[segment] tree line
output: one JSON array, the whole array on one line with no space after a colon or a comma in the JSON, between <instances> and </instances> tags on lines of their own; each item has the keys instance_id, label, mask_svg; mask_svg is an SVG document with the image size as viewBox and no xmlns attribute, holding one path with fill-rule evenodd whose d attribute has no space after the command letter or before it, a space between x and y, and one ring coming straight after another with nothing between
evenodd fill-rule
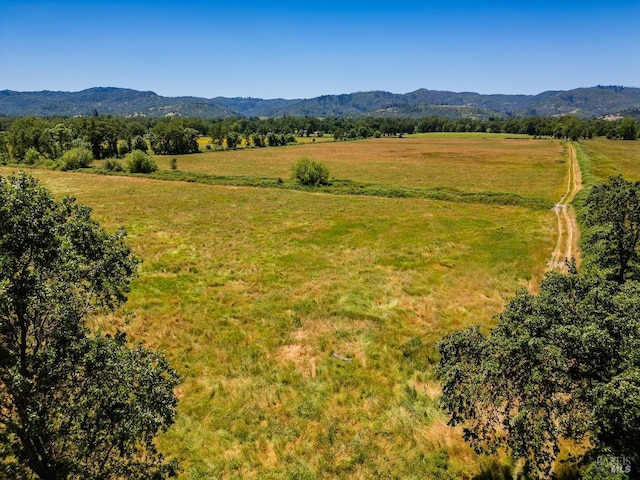
<instances>
[{"instance_id":1,"label":"tree line","mask_svg":"<svg viewBox=\"0 0 640 480\"><path fill-rule=\"evenodd\" d=\"M537 137L551 137L575 140L602 136L613 139L634 140L638 135L638 125L633 118L621 118L613 121L601 119L582 119L572 116L550 117L533 117L483 120L430 117L420 119L398 118L321 118L309 117L204 119L200 118L129 118L100 115L96 111L93 116L68 118L61 117L43 118L38 117L0 118L0 163L31 163L57 162L66 152L75 148L90 152L92 158L99 159L121 157L135 150L147 151L150 147L154 153L171 155L195 153L201 151L197 139L202 136L212 137L210 149L234 149L241 145L259 148L281 146L296 142L296 137L320 137L330 134L336 141L431 132L475 132L525 134Z\"/></svg>"}]
</instances>

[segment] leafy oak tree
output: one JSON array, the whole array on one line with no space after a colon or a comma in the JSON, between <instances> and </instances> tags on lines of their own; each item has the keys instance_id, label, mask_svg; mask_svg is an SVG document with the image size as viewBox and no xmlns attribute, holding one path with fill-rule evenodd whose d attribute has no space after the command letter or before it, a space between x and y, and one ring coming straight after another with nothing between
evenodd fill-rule
<instances>
[{"instance_id":1,"label":"leafy oak tree","mask_svg":"<svg viewBox=\"0 0 640 480\"><path fill-rule=\"evenodd\" d=\"M71 479L148 479L175 476L176 462L166 460L155 448L154 437L173 423L177 401L173 390L179 379L163 356L140 345L129 345L121 332L111 336L89 331L85 319L92 313L110 311L123 304L139 262L124 242L125 232L106 233L90 216L90 209L69 198L57 200L32 177L22 173L0 180L0 475L10 478Z\"/></svg>"},{"instance_id":2,"label":"leafy oak tree","mask_svg":"<svg viewBox=\"0 0 640 480\"><path fill-rule=\"evenodd\" d=\"M450 424L463 426L464 437L477 452L492 454L504 446L519 461L523 477L549 478L553 462L559 452L559 438L584 442L587 449L584 462L594 461L597 455L625 456L634 465L640 465L640 361L640 284L632 281L622 284L594 275L581 275L574 270L568 275L554 273L546 275L536 296L522 290L508 305L488 337L475 327L453 333L439 344L441 358L437 371L443 385L442 404L450 416Z\"/></svg>"},{"instance_id":3,"label":"leafy oak tree","mask_svg":"<svg viewBox=\"0 0 640 480\"><path fill-rule=\"evenodd\" d=\"M638 132L638 126L633 118L625 118L620 121L617 128L619 137L625 140L636 140Z\"/></svg>"},{"instance_id":4,"label":"leafy oak tree","mask_svg":"<svg viewBox=\"0 0 640 480\"><path fill-rule=\"evenodd\" d=\"M479 452L492 453L504 446L520 463L523 476L548 477L559 450L559 438L571 439L585 444L584 464L601 455L624 459L632 464L631 478L640 478L640 401L640 190L640 182L629 182L618 176L593 188L585 202L583 222L587 228L583 245L585 260L581 274L572 266L570 275L548 274L541 283L538 296L522 290L507 306L498 319L497 326L486 336L477 326L446 336L439 345L441 358L437 371L443 385L442 405L449 414L451 425L462 425L465 439Z\"/></svg>"},{"instance_id":5,"label":"leafy oak tree","mask_svg":"<svg viewBox=\"0 0 640 480\"><path fill-rule=\"evenodd\" d=\"M586 233L586 238L583 243L587 254L589 263L593 264L604 270L609 277L621 283L628 279L640 279L640 194L640 182L633 182L626 180L621 176L610 177L608 182L594 186L585 203L586 209L584 216L584 223L590 228Z\"/></svg>"}]
</instances>

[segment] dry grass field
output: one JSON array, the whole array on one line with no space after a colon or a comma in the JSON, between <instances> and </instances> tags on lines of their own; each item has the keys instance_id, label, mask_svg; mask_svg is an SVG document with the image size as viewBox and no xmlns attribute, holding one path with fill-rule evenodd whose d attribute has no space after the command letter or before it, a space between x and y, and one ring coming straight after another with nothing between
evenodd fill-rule
<instances>
[{"instance_id":1,"label":"dry grass field","mask_svg":"<svg viewBox=\"0 0 640 480\"><path fill-rule=\"evenodd\" d=\"M179 169L183 171L224 175L250 175L289 178L291 165L303 156L326 164L333 178L417 187L450 187L472 192L485 191L508 192L555 201L564 194L557 178L566 171L565 153L560 142L525 138L512 139L484 134L450 135L435 134L341 142L326 142L275 148L244 149L203 153L198 155L176 156ZM157 157L161 168L168 169L171 156Z\"/></svg>"},{"instance_id":2,"label":"dry grass field","mask_svg":"<svg viewBox=\"0 0 640 480\"><path fill-rule=\"evenodd\" d=\"M199 185L190 183L33 170L56 195L70 194L93 208L94 218L110 231L122 225L129 233L128 243L144 261L124 313L91 321L97 329L125 328L130 338L164 350L181 377L177 423L159 442L163 452L180 460L184 479L233 478L295 479L366 478L472 478L486 464L464 444L460 431L450 428L437 404L439 388L432 369L438 358L434 347L443 334L472 323L488 326L517 288L534 287L555 244L553 212L519 207L412 199L343 196L274 189ZM211 173L289 176L289 165L302 156L325 162L334 177L410 185L449 185L459 189L503 191L558 200L566 184L567 163L563 147L558 141L466 138L392 138L179 156L179 169ZM159 165L168 169L167 157Z\"/></svg>"}]
</instances>

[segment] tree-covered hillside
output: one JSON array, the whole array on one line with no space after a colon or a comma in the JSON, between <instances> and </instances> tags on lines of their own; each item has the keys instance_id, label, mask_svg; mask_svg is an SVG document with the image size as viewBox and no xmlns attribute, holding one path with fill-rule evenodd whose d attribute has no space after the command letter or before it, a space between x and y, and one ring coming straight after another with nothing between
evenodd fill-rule
<instances>
[{"instance_id":1,"label":"tree-covered hillside","mask_svg":"<svg viewBox=\"0 0 640 480\"><path fill-rule=\"evenodd\" d=\"M413 117L436 116L448 118L463 118L486 119L497 117L518 117L540 115L562 115L569 114L584 118L611 115L640 108L640 89L617 86L600 86L566 91L550 91L535 95L486 95L470 92L455 92L421 89L405 94L375 91L336 95L325 95L309 99L279 99L235 98L162 97L153 92L109 87L93 88L79 92L60 92L46 91L34 92L0 91L0 116L18 116L89 115L94 109L106 114L125 116L157 117L178 115L191 117L222 118L233 116L262 117L302 116L327 117Z\"/></svg>"}]
</instances>

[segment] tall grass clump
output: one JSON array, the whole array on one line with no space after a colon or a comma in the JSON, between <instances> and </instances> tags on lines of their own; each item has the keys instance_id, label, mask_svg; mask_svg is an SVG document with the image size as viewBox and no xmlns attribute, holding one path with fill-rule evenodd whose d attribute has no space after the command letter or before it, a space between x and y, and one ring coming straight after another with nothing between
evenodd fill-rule
<instances>
[{"instance_id":1,"label":"tall grass clump","mask_svg":"<svg viewBox=\"0 0 640 480\"><path fill-rule=\"evenodd\" d=\"M151 173L157 170L157 165L153 158L141 150L135 150L125 156L125 168L128 173Z\"/></svg>"},{"instance_id":2,"label":"tall grass clump","mask_svg":"<svg viewBox=\"0 0 640 480\"><path fill-rule=\"evenodd\" d=\"M293 176L300 184L309 186L328 185L329 171L328 169L324 164L305 158L301 158L292 167Z\"/></svg>"}]
</instances>

